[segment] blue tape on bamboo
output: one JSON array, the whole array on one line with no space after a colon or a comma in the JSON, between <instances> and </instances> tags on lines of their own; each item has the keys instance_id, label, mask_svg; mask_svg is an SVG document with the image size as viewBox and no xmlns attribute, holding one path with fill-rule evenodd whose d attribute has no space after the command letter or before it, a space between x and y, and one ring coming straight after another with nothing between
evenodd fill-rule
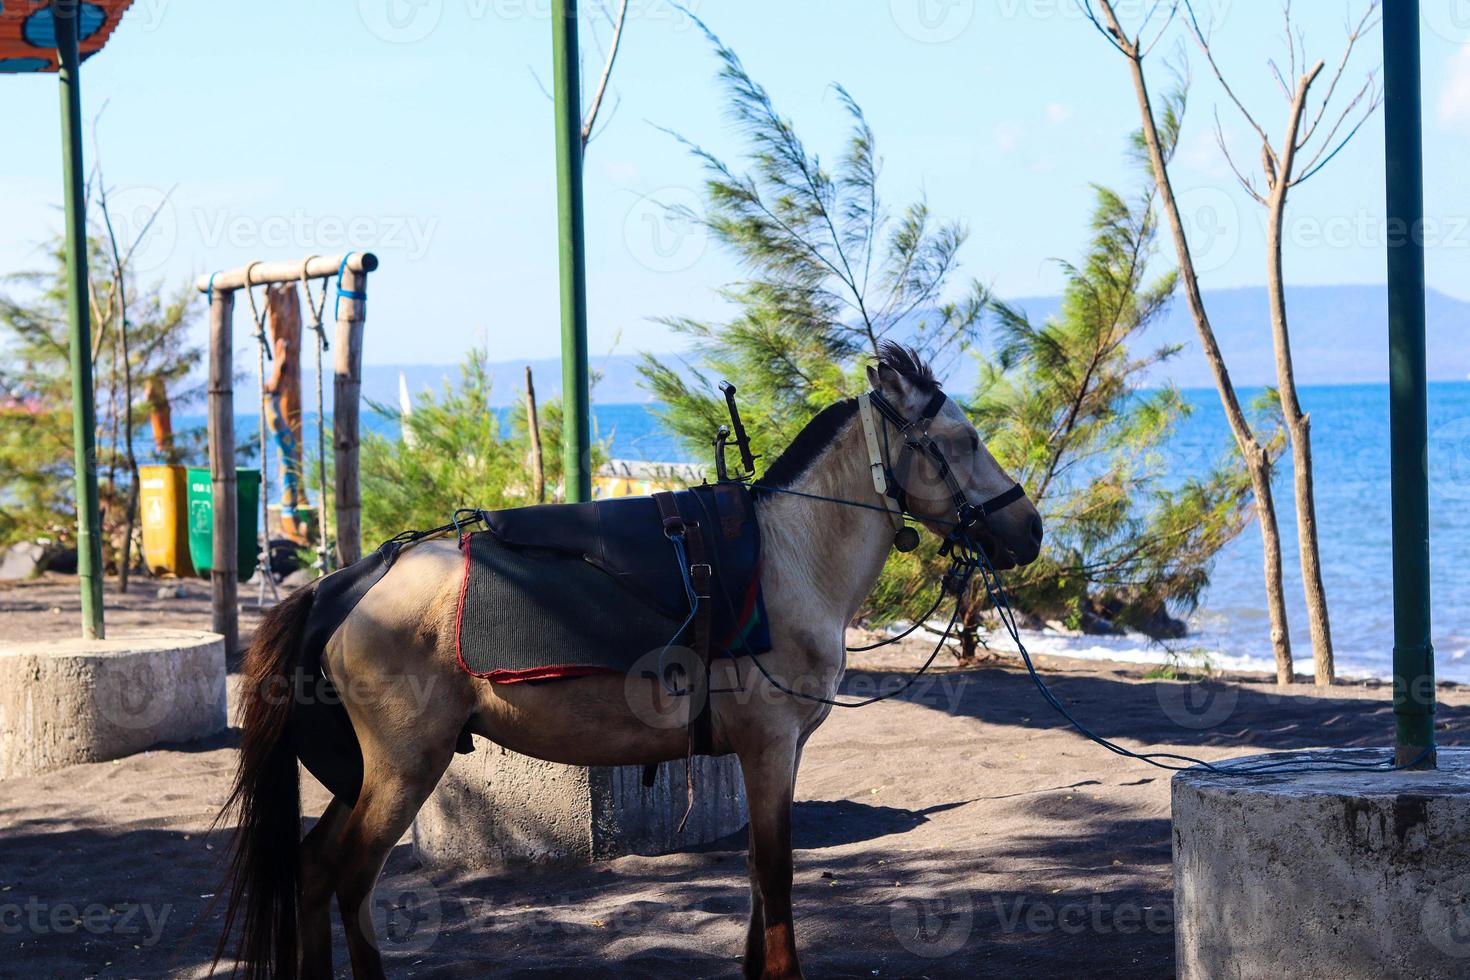
<instances>
[{"instance_id":1,"label":"blue tape on bamboo","mask_svg":"<svg viewBox=\"0 0 1470 980\"><path fill-rule=\"evenodd\" d=\"M340 301L344 296L350 299L361 301L366 301L366 291L344 290L342 286L342 279L349 261L354 252L347 252L339 265L336 282L336 298L334 302L334 319L339 319Z\"/></svg>"}]
</instances>

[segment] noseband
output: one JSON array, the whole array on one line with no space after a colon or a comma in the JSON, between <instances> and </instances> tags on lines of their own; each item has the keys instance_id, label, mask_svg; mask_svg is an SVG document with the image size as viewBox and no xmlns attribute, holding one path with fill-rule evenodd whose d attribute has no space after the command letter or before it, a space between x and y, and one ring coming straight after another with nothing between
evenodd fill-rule
<instances>
[{"instance_id":1,"label":"noseband","mask_svg":"<svg viewBox=\"0 0 1470 980\"><path fill-rule=\"evenodd\" d=\"M942 450L928 432L929 425L942 409L948 397L936 388L915 420L908 420L880 391L874 390L857 397L870 460L870 470L874 487L895 525L894 547L903 552L912 551L918 544L918 534L904 523L905 515L923 520L909 509L909 496L890 462L887 427L880 428L874 412L897 430L904 441L899 457L899 472L907 473L909 454L920 453L932 460L951 495L955 516L954 526L946 536L942 551L946 553L966 538L971 530L1005 507L1023 498L1025 491L1018 483L979 504L971 503Z\"/></svg>"}]
</instances>

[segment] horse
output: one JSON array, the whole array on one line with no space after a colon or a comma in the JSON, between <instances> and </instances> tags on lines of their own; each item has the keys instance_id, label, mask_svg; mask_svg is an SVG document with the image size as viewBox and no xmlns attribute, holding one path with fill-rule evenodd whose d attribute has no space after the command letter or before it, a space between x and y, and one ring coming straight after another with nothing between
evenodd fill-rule
<instances>
[{"instance_id":1,"label":"horse","mask_svg":"<svg viewBox=\"0 0 1470 980\"><path fill-rule=\"evenodd\" d=\"M686 757L689 735L677 725L652 726L630 701L623 675L590 675L537 684L493 684L469 675L457 662L455 619L465 562L455 537L439 536L412 543L342 621L321 652L322 670L340 694L362 754L362 782L354 802L335 797L309 832L301 837L298 760L287 731L294 700L272 695L299 662L314 587L298 589L265 615L244 661L240 699L242 730L239 765L227 810L238 807L226 922L216 962L240 920L236 960L246 977L331 977L330 900L337 898L355 978L384 977L367 906L385 861L447 768L465 728L506 749L548 761L583 766L647 765ZM709 690L754 686L753 697L711 699L712 755L736 754L746 790L751 909L742 965L746 977L801 977L793 926L791 816L795 781L805 743L828 715L846 666L845 631L875 583L906 515L943 538L959 532L999 570L1031 562L1039 552L1043 531L1037 509L991 454L961 409L944 395L928 365L912 350L885 343L868 369L869 395L837 402L816 415L754 485L762 553L760 576L773 642L757 673L723 658L710 665ZM898 463L901 487L885 497L875 470L892 477Z\"/></svg>"}]
</instances>

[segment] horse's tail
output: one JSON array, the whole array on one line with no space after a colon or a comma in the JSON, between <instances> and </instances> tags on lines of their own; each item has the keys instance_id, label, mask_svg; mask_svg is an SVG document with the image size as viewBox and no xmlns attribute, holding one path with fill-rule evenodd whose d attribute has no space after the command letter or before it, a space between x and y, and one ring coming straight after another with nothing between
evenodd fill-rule
<instances>
[{"instance_id":1,"label":"horse's tail","mask_svg":"<svg viewBox=\"0 0 1470 980\"><path fill-rule=\"evenodd\" d=\"M235 809L239 810L229 869L229 895L223 930L215 954L216 966L223 955L238 921L240 934L235 953L245 980L293 980L297 975L298 864L300 840L300 792L296 752L286 730L295 695L294 681L307 621L313 605L315 588L300 588L271 609L262 619L243 663L239 706L242 730L238 768L232 790L216 822Z\"/></svg>"}]
</instances>

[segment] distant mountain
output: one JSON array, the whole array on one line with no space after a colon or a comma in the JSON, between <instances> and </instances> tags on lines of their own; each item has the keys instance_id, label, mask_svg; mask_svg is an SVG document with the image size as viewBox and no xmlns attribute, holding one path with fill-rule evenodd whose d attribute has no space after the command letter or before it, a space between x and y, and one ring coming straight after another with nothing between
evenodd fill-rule
<instances>
[{"instance_id":1,"label":"distant mountain","mask_svg":"<svg viewBox=\"0 0 1470 980\"><path fill-rule=\"evenodd\" d=\"M1382 383L1387 380L1387 307L1385 286L1289 286L1287 300L1298 384ZM1274 354L1271 346L1267 293L1263 287L1206 291L1205 302L1233 380L1243 388L1275 383ZM1430 380L1460 380L1470 377L1470 304L1432 290L1427 293L1427 343ZM1142 342L1150 346L1181 344L1185 348L1156 372L1153 382L1172 381L1184 388L1213 386L1213 378L1200 350L1193 322L1182 294ZM399 373L404 373L410 393L441 389L446 380L458 380L457 365L364 364L363 398L391 405L398 403ZM559 397L561 387L560 361L556 358L492 363L495 380L492 401L497 407L512 404L521 397L525 366L531 366L539 398ZM594 390L594 400L606 404L641 403L652 399L639 383L637 354L592 357L591 368L602 375ZM1012 301L1035 319L1043 319L1059 310L1059 297L1032 297ZM977 376L963 359L946 382L952 390L965 391ZM253 383L237 385L237 410L254 411L257 396ZM981 350L989 350L993 339L982 334ZM313 383L309 375L304 382L308 390Z\"/></svg>"},{"instance_id":2,"label":"distant mountain","mask_svg":"<svg viewBox=\"0 0 1470 980\"><path fill-rule=\"evenodd\" d=\"M1387 302L1385 286L1288 286L1286 297L1295 372L1298 384L1382 383L1388 381ZM1263 287L1205 291L1204 302L1232 379L1243 387L1276 383L1267 293ZM1426 298L1429 379L1463 381L1470 375L1470 304L1430 289ZM1158 324L1143 339L1149 345L1184 344L1184 349L1161 368L1156 380L1170 379L1185 388L1213 386L1213 377L1201 351L1193 320L1181 293ZM1059 310L1059 298L1045 297L1014 301L1034 319L1047 317Z\"/></svg>"}]
</instances>

